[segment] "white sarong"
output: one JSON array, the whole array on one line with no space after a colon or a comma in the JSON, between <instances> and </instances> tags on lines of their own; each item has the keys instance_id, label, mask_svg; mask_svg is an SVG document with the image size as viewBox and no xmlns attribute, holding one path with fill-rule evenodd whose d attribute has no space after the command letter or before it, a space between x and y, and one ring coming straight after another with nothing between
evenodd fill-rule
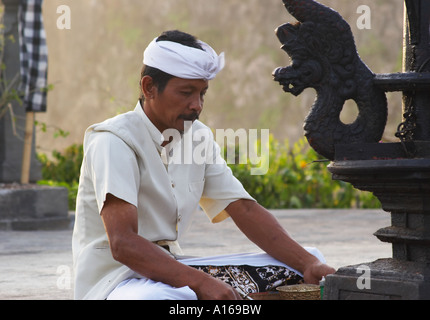
<instances>
[{"instance_id":1,"label":"white sarong","mask_svg":"<svg viewBox=\"0 0 430 320\"><path fill-rule=\"evenodd\" d=\"M109 300L197 300L197 294L187 286L180 288L175 288L169 285L160 282L156 282L146 278L132 279L128 279L120 283L110 294L107 298ZM265 253L255 253L253 254L233 254L207 257L179 259L178 261L186 265L193 266L242 266L244 265L257 267L272 266L278 266L286 268L292 272L302 277L300 273ZM318 258L321 262L325 263L325 260L321 252L315 248L306 247L305 249ZM237 290L243 295L243 290Z\"/></svg>"}]
</instances>

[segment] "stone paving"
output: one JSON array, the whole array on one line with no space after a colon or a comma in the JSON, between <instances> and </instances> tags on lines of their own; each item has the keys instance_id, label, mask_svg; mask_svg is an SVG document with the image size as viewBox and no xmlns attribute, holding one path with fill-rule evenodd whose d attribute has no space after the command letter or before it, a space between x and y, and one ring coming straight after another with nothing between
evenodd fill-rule
<instances>
[{"instance_id":1,"label":"stone paving","mask_svg":"<svg viewBox=\"0 0 430 320\"><path fill-rule=\"evenodd\" d=\"M6 231L0 231L0 300L21 300L25 299L40 300L58 300L73 299L73 277L71 248L72 222L68 229L59 231L34 231L28 232ZM348 265L370 262L380 258L391 257L391 245L379 241L373 234L378 229L390 225L390 215L380 210L272 210L272 212L289 232L291 236L304 246L314 246L322 251L329 264L336 268ZM231 219L219 224L214 225L210 224L203 214L198 214L187 237L180 241L184 254L198 256L245 252L256 252L260 251L256 246L248 241L237 229Z\"/></svg>"}]
</instances>

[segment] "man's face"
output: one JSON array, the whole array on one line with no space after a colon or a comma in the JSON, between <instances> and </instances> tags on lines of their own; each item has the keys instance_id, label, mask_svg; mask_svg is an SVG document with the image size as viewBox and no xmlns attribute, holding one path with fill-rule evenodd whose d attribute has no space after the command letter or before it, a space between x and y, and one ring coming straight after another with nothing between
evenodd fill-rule
<instances>
[{"instance_id":1,"label":"man's face","mask_svg":"<svg viewBox=\"0 0 430 320\"><path fill-rule=\"evenodd\" d=\"M162 93L159 93L158 90L154 90L153 98L145 101L145 111L150 119L158 129L162 132L167 129L175 129L181 132L184 132L184 125L185 121L194 121L198 119L203 107L204 97L208 89L208 81L204 80L189 80L174 77L168 82L166 87Z\"/></svg>"}]
</instances>

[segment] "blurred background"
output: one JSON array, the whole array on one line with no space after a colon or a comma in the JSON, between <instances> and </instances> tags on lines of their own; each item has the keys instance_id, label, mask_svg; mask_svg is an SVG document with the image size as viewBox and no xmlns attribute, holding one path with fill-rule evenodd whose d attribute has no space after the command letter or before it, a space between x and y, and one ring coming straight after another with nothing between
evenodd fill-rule
<instances>
[{"instance_id":1,"label":"blurred background","mask_svg":"<svg viewBox=\"0 0 430 320\"><path fill-rule=\"evenodd\" d=\"M45 0L43 10L49 53L49 68L48 81L54 88L49 91L47 113L37 114L37 120L47 125L45 133L39 129L36 135L37 151L49 154L54 150L62 150L71 144L81 144L85 129L90 125L134 108L138 97L142 55L147 44L164 30L177 29L190 33L211 44L218 53L224 51L226 55L226 67L211 84L201 119L212 128L253 129L269 129L275 138L281 140L287 139L293 143L303 137L303 123L315 98L315 90L309 89L298 98L283 92L280 86L272 80L271 73L276 67L290 65L289 57L280 48L280 44L274 33L275 28L282 24L295 21L284 8L281 0L218 0L214 1L200 0ZM360 56L374 73L401 72L402 62L403 0L321 0L320 2L337 10L352 27ZM389 122L384 135L384 141L395 141L394 133L401 120L401 95L391 92L388 96L389 102ZM60 16L56 9L61 5L68 5L71 11L71 26L70 30L57 28L57 20ZM371 8L371 29L359 29L356 22L363 14L356 11L361 4ZM353 119L356 111L354 105L347 105L342 115L346 120ZM68 132L67 137L57 138L52 132L58 129Z\"/></svg>"},{"instance_id":2,"label":"blurred background","mask_svg":"<svg viewBox=\"0 0 430 320\"><path fill-rule=\"evenodd\" d=\"M272 72L277 67L290 65L290 60L273 31L283 23L296 21L285 9L281 0L163 0L44 0L43 13L49 53L48 81L49 85L47 113L36 113L36 151L41 162L43 180L37 183L67 187L69 191L69 209L74 210L82 156L82 140L87 126L134 109L139 95L139 83L144 51L150 41L166 30L178 29L192 34L211 45L218 53L226 52L226 67L210 84L201 120L213 129L269 129L271 134L269 144L270 153L261 160L270 162L267 175L250 176L251 164L230 164L233 173L258 202L268 208L380 208L380 203L371 193L359 191L343 181L334 181L327 169L328 162L315 161L321 159L309 146L303 137L303 123L315 99L315 90L308 89L298 97L284 93L279 84L273 81ZM319 0L324 4L338 11L351 26L360 56L374 73L393 73L402 71L403 35L403 0ZM388 123L383 138L385 142L397 141L394 135L402 118L402 93L388 93L389 107ZM346 103L340 119L346 123L354 121L357 114L355 103ZM62 29L57 26L62 23L63 5L70 9L70 28ZM356 22L363 22L362 5L368 9L365 28Z\"/></svg>"}]
</instances>

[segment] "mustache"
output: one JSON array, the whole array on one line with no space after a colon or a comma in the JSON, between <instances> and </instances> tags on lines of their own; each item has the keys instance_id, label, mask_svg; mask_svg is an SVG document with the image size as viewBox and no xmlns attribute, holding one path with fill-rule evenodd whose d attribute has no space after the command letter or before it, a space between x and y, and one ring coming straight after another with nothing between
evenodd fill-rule
<instances>
[{"instance_id":1,"label":"mustache","mask_svg":"<svg viewBox=\"0 0 430 320\"><path fill-rule=\"evenodd\" d=\"M194 121L199 119L199 113L192 113L188 115L180 115L179 118L186 121Z\"/></svg>"}]
</instances>

